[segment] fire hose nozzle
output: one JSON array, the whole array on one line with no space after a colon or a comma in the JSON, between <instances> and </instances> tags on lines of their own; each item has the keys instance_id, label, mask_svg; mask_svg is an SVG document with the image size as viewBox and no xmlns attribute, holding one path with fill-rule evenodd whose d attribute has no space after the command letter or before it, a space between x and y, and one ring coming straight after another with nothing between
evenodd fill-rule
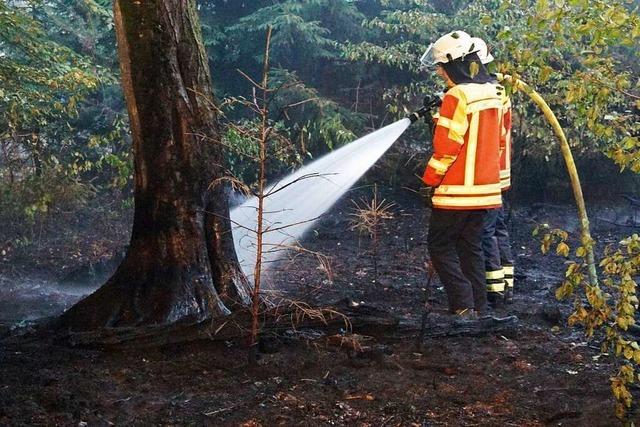
<instances>
[{"instance_id":1,"label":"fire hose nozzle","mask_svg":"<svg viewBox=\"0 0 640 427\"><path fill-rule=\"evenodd\" d=\"M410 114L408 117L411 121L411 123L413 123L417 121L421 118L426 116L429 110L424 107Z\"/></svg>"}]
</instances>

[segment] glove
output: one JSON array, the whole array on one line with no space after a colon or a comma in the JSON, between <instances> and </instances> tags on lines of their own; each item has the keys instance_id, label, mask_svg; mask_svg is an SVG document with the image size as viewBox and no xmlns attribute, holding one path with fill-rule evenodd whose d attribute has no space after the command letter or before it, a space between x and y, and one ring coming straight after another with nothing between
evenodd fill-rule
<instances>
[{"instance_id":1,"label":"glove","mask_svg":"<svg viewBox=\"0 0 640 427\"><path fill-rule=\"evenodd\" d=\"M435 108L439 108L442 102L442 99L444 95L441 91L437 93L431 94L426 96L423 100L423 105L425 109L430 110Z\"/></svg>"},{"instance_id":2,"label":"glove","mask_svg":"<svg viewBox=\"0 0 640 427\"><path fill-rule=\"evenodd\" d=\"M423 107L410 115L409 118L411 121L413 123L423 117L425 118L425 122L430 126L432 125L429 114L430 110L437 108L441 105L443 95L442 91L437 93L428 95L423 99Z\"/></svg>"}]
</instances>

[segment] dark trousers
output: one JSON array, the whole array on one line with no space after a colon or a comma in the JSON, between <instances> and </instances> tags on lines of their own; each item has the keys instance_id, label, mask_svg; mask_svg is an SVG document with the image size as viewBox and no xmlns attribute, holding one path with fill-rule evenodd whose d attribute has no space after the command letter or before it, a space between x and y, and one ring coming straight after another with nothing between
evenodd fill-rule
<instances>
[{"instance_id":1,"label":"dark trousers","mask_svg":"<svg viewBox=\"0 0 640 427\"><path fill-rule=\"evenodd\" d=\"M482 245L484 253L486 271L493 271L500 270L505 265L513 265L514 261L508 232L506 224L505 214L503 208L489 210L485 218L482 235Z\"/></svg>"},{"instance_id":2,"label":"dark trousers","mask_svg":"<svg viewBox=\"0 0 640 427\"><path fill-rule=\"evenodd\" d=\"M453 210L433 209L431 215L428 238L428 247L433 265L446 291L450 310L474 309L483 313L487 307L487 297L485 279L484 259L481 241L484 221L489 210Z\"/></svg>"}]
</instances>

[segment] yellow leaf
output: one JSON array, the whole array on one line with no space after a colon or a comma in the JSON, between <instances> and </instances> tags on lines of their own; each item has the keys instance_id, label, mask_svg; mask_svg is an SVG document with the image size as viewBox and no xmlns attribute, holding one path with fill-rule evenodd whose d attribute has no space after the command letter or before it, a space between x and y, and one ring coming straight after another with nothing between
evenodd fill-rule
<instances>
[{"instance_id":1,"label":"yellow leaf","mask_svg":"<svg viewBox=\"0 0 640 427\"><path fill-rule=\"evenodd\" d=\"M620 329L627 330L628 326L628 324L626 318L621 316L616 319L616 323Z\"/></svg>"},{"instance_id":2,"label":"yellow leaf","mask_svg":"<svg viewBox=\"0 0 640 427\"><path fill-rule=\"evenodd\" d=\"M625 347L623 354L625 358L630 360L631 359L634 357L634 352L632 348L630 347Z\"/></svg>"},{"instance_id":3,"label":"yellow leaf","mask_svg":"<svg viewBox=\"0 0 640 427\"><path fill-rule=\"evenodd\" d=\"M560 243L559 243L556 249L556 254L566 257L569 255L570 249L568 245L566 243L562 242Z\"/></svg>"}]
</instances>

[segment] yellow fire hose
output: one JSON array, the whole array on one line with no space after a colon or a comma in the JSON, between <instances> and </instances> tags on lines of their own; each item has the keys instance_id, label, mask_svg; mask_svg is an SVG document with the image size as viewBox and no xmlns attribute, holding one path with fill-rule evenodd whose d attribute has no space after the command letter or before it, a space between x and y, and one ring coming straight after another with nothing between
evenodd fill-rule
<instances>
[{"instance_id":1,"label":"yellow fire hose","mask_svg":"<svg viewBox=\"0 0 640 427\"><path fill-rule=\"evenodd\" d=\"M586 257L588 268L589 283L593 286L598 286L598 280L595 263L595 258L593 250L593 242L590 233L589 222L579 177L573 156L568 142L564 132L559 123L555 115L546 102L534 89L524 82L511 76L507 75L497 74L498 80L502 82L507 82L517 89L525 93L537 104L552 127L555 134L559 138L561 151L569 174L580 221L582 242L586 250Z\"/></svg>"}]
</instances>

